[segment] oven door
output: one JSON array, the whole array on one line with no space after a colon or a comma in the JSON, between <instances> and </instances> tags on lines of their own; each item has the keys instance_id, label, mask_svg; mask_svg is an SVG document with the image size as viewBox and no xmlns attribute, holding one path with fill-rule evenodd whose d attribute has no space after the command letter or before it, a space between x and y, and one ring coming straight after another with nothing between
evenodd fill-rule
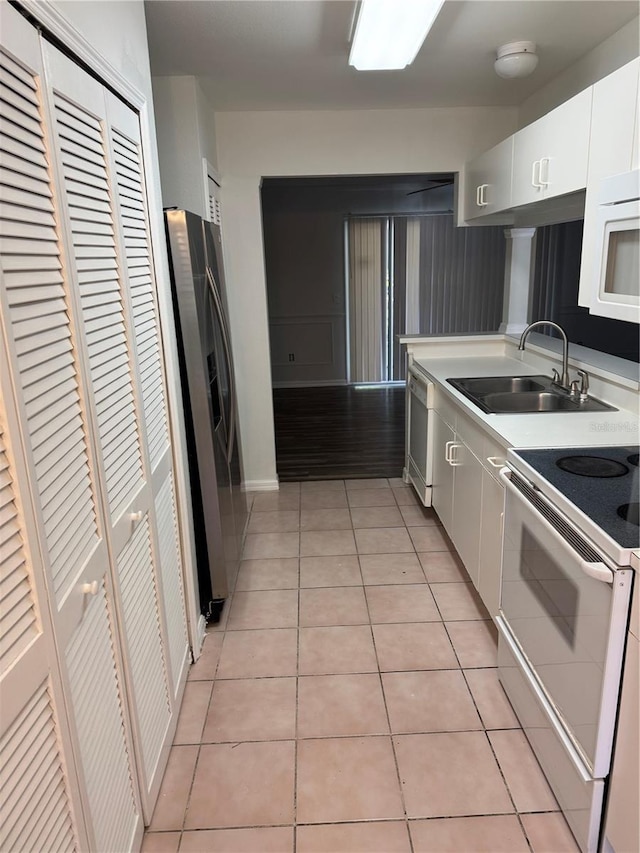
<instances>
[{"instance_id":1,"label":"oven door","mask_svg":"<svg viewBox=\"0 0 640 853\"><path fill-rule=\"evenodd\" d=\"M530 670L529 675L538 683L594 778L604 778L609 770L618 699L620 675L628 617L631 570L613 571L593 548L541 494L516 474L503 469L501 475L506 484L501 601L501 615Z\"/></svg>"}]
</instances>

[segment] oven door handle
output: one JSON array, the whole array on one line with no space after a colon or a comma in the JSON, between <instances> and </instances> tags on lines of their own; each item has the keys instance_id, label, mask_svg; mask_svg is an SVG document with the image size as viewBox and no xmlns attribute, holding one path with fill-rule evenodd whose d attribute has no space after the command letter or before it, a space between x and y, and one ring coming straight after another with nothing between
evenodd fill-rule
<instances>
[{"instance_id":1,"label":"oven door handle","mask_svg":"<svg viewBox=\"0 0 640 853\"><path fill-rule=\"evenodd\" d=\"M588 576L598 581L613 584L614 574L603 562L590 562L584 559L556 529L511 482L510 469L506 467L500 470L499 477L505 484L509 493L515 497L531 511L550 537L565 551L570 555L571 559L579 564L581 570ZM539 495L541 500L548 503L543 496Z\"/></svg>"}]
</instances>

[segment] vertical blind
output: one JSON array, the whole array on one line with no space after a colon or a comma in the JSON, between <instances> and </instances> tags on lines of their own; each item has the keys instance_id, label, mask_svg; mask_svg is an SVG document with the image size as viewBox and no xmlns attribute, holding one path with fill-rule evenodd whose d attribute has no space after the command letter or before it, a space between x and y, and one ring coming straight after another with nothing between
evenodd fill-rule
<instances>
[{"instance_id":1,"label":"vertical blind","mask_svg":"<svg viewBox=\"0 0 640 853\"><path fill-rule=\"evenodd\" d=\"M452 213L417 217L394 216L350 219L348 230L350 345L351 382L372 382L401 380L405 378L404 358L397 340L398 335L409 334L431 335L496 331L502 319L505 257L505 240L503 227L491 226L457 228Z\"/></svg>"},{"instance_id":2,"label":"vertical blind","mask_svg":"<svg viewBox=\"0 0 640 853\"><path fill-rule=\"evenodd\" d=\"M386 380L384 350L386 313L384 306L387 275L386 253L383 236L386 230L386 220L371 218L367 219L352 219L349 223L349 353L351 382L377 382Z\"/></svg>"}]
</instances>

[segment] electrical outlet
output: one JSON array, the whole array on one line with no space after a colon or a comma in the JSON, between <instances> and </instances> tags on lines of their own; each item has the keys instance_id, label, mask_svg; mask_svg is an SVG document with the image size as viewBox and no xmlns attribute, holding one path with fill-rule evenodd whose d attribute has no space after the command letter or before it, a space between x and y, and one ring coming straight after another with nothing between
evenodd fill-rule
<instances>
[{"instance_id":1,"label":"electrical outlet","mask_svg":"<svg viewBox=\"0 0 640 853\"><path fill-rule=\"evenodd\" d=\"M294 353L290 353L289 352L288 357L289 362L294 362L295 360L295 355Z\"/></svg>"}]
</instances>

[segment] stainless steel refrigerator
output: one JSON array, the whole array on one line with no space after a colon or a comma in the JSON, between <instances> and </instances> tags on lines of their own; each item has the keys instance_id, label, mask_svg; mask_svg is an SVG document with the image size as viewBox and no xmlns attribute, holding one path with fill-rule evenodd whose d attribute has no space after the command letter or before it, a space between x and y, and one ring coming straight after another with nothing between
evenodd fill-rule
<instances>
[{"instance_id":1,"label":"stainless steel refrigerator","mask_svg":"<svg viewBox=\"0 0 640 853\"><path fill-rule=\"evenodd\" d=\"M186 427L201 612L212 621L218 621L227 596L233 589L238 569L247 518L246 496L242 492L234 376L227 311L220 228L188 211L168 209L165 215Z\"/></svg>"}]
</instances>

